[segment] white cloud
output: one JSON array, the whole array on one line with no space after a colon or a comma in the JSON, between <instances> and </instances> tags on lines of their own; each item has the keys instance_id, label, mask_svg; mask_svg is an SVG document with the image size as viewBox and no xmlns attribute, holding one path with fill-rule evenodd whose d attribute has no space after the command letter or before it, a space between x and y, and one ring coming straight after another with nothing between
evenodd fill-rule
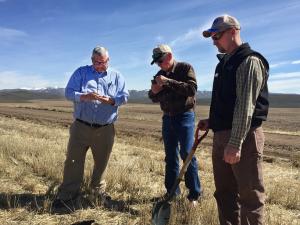
<instances>
[{"instance_id":1,"label":"white cloud","mask_svg":"<svg viewBox=\"0 0 300 225\"><path fill-rule=\"evenodd\" d=\"M271 68L275 68L288 64L288 62L278 62L280 63L271 64L270 67Z\"/></svg>"},{"instance_id":2,"label":"white cloud","mask_svg":"<svg viewBox=\"0 0 300 225\"><path fill-rule=\"evenodd\" d=\"M185 34L181 35L170 42L170 46L176 46L184 44L187 44L187 42L192 42L196 40L200 40L201 36L201 29L199 28L194 28L196 29L191 29L187 32Z\"/></svg>"},{"instance_id":3,"label":"white cloud","mask_svg":"<svg viewBox=\"0 0 300 225\"><path fill-rule=\"evenodd\" d=\"M19 30L13 29L2 27L0 27L0 39L8 39L8 40L12 39L21 38L27 36L28 36L27 33L24 32Z\"/></svg>"},{"instance_id":4,"label":"white cloud","mask_svg":"<svg viewBox=\"0 0 300 225\"><path fill-rule=\"evenodd\" d=\"M0 89L11 89L25 87L29 88L33 88L50 87L57 86L57 85L48 81L41 76L39 75L31 75L21 74L20 72L14 71L3 71L1 72L0 73Z\"/></svg>"},{"instance_id":5,"label":"white cloud","mask_svg":"<svg viewBox=\"0 0 300 225\"><path fill-rule=\"evenodd\" d=\"M293 79L289 80L281 80L273 81L269 82L269 89L271 93L289 93L300 94L300 90L299 79Z\"/></svg>"},{"instance_id":6,"label":"white cloud","mask_svg":"<svg viewBox=\"0 0 300 225\"><path fill-rule=\"evenodd\" d=\"M270 92L275 93L293 93L300 94L300 72L292 72L290 73L281 73L275 74L270 76L270 78L268 82Z\"/></svg>"},{"instance_id":7,"label":"white cloud","mask_svg":"<svg viewBox=\"0 0 300 225\"><path fill-rule=\"evenodd\" d=\"M292 64L300 64L300 60L295 60L297 61L292 61Z\"/></svg>"},{"instance_id":8,"label":"white cloud","mask_svg":"<svg viewBox=\"0 0 300 225\"><path fill-rule=\"evenodd\" d=\"M275 68L283 66L288 64L292 64L292 65L296 64L300 64L300 60L295 60L297 61L286 61L275 63L270 65L270 68Z\"/></svg>"},{"instance_id":9,"label":"white cloud","mask_svg":"<svg viewBox=\"0 0 300 225\"><path fill-rule=\"evenodd\" d=\"M300 83L300 72L291 72L287 73L281 73L271 74L270 77L271 80L288 79L297 79L298 77L299 81L299 85Z\"/></svg>"},{"instance_id":10,"label":"white cloud","mask_svg":"<svg viewBox=\"0 0 300 225\"><path fill-rule=\"evenodd\" d=\"M214 19L214 17L211 17L199 27L190 29L185 33L179 36L173 40L169 42L170 46L176 46L176 48L179 46L186 46L191 43L199 41L204 41L208 39L203 38L202 33L205 30L211 27L212 23L212 22Z\"/></svg>"}]
</instances>

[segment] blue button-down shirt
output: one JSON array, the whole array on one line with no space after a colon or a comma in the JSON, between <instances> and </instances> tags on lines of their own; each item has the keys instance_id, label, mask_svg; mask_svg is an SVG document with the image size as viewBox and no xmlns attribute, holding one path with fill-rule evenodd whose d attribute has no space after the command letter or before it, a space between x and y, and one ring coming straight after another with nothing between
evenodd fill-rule
<instances>
[{"instance_id":1,"label":"blue button-down shirt","mask_svg":"<svg viewBox=\"0 0 300 225\"><path fill-rule=\"evenodd\" d=\"M73 101L74 105L74 118L83 120L90 123L103 124L109 124L115 122L117 119L119 106L126 103L129 95L128 91L126 88L125 81L122 75L118 72L109 69L104 72L97 72L93 66L84 66L77 69L72 75L66 87L65 92L65 96L68 100ZM90 93L92 92L97 93L102 96L108 96L114 99L115 103L114 105L104 104L97 100L91 101L80 101L80 96L83 94Z\"/></svg>"}]
</instances>

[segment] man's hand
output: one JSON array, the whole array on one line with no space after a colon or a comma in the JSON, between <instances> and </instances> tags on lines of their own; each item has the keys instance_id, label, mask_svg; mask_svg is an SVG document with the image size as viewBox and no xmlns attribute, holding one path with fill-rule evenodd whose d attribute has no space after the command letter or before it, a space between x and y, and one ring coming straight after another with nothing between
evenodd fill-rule
<instances>
[{"instance_id":1,"label":"man's hand","mask_svg":"<svg viewBox=\"0 0 300 225\"><path fill-rule=\"evenodd\" d=\"M115 103L114 99L106 96L101 96L96 93L90 93L82 95L81 94L81 98L79 98L83 101L89 101L96 100L100 101L100 102L105 104L114 105Z\"/></svg>"},{"instance_id":2,"label":"man's hand","mask_svg":"<svg viewBox=\"0 0 300 225\"><path fill-rule=\"evenodd\" d=\"M112 105L116 104L115 103L114 99L106 96L103 96L97 95L97 100L98 100L102 103Z\"/></svg>"},{"instance_id":3,"label":"man's hand","mask_svg":"<svg viewBox=\"0 0 300 225\"><path fill-rule=\"evenodd\" d=\"M162 86L161 86L157 84L152 84L151 87L151 91L155 94L156 94L162 90L163 89Z\"/></svg>"},{"instance_id":4,"label":"man's hand","mask_svg":"<svg viewBox=\"0 0 300 225\"><path fill-rule=\"evenodd\" d=\"M230 145L228 145L225 147L224 154L224 160L225 162L230 164L234 164L239 162L241 157L241 150L237 148Z\"/></svg>"},{"instance_id":5,"label":"man's hand","mask_svg":"<svg viewBox=\"0 0 300 225\"><path fill-rule=\"evenodd\" d=\"M159 86L162 86L166 84L170 79L162 75L158 75L160 76L156 76L155 79L155 80Z\"/></svg>"},{"instance_id":6,"label":"man's hand","mask_svg":"<svg viewBox=\"0 0 300 225\"><path fill-rule=\"evenodd\" d=\"M198 123L198 127L200 130L205 131L209 129L209 119L203 119L205 120L200 120Z\"/></svg>"},{"instance_id":7,"label":"man's hand","mask_svg":"<svg viewBox=\"0 0 300 225\"><path fill-rule=\"evenodd\" d=\"M95 93L86 93L88 94L83 94L80 96L80 100L83 101L90 101L97 100L97 94Z\"/></svg>"}]
</instances>

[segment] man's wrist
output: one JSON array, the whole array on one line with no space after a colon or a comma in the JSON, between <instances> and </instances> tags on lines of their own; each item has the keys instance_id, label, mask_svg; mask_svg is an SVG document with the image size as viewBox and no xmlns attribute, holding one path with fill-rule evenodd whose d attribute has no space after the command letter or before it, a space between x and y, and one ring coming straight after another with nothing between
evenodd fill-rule
<instances>
[{"instance_id":1,"label":"man's wrist","mask_svg":"<svg viewBox=\"0 0 300 225\"><path fill-rule=\"evenodd\" d=\"M114 106L115 104L115 100L112 98L110 98L109 101L110 105Z\"/></svg>"},{"instance_id":2,"label":"man's wrist","mask_svg":"<svg viewBox=\"0 0 300 225\"><path fill-rule=\"evenodd\" d=\"M164 83L164 86L170 86L171 82L171 79L167 79Z\"/></svg>"},{"instance_id":3,"label":"man's wrist","mask_svg":"<svg viewBox=\"0 0 300 225\"><path fill-rule=\"evenodd\" d=\"M229 143L228 141L228 145L229 145L240 150L242 145L242 140L235 138L230 138Z\"/></svg>"},{"instance_id":4,"label":"man's wrist","mask_svg":"<svg viewBox=\"0 0 300 225\"><path fill-rule=\"evenodd\" d=\"M84 94L79 92L78 92L76 93L75 94L75 101L79 102L84 100L82 99Z\"/></svg>"}]
</instances>

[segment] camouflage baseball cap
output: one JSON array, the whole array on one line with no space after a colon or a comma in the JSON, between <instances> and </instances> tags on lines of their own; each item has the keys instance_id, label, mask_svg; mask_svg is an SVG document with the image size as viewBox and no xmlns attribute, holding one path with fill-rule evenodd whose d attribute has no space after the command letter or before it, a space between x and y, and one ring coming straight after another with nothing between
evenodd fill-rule
<instances>
[{"instance_id":1,"label":"camouflage baseball cap","mask_svg":"<svg viewBox=\"0 0 300 225\"><path fill-rule=\"evenodd\" d=\"M218 17L214 20L212 25L210 29L203 31L203 36L206 38L211 37L212 33L217 32L221 32L230 28L235 28L239 30L241 29L240 25L237 19L231 16L227 15L223 15Z\"/></svg>"},{"instance_id":2,"label":"camouflage baseball cap","mask_svg":"<svg viewBox=\"0 0 300 225\"><path fill-rule=\"evenodd\" d=\"M153 49L153 52L151 65L152 65L162 57L166 54L168 53L172 53L172 52L171 48L167 45L166 44L163 44L159 45Z\"/></svg>"}]
</instances>

